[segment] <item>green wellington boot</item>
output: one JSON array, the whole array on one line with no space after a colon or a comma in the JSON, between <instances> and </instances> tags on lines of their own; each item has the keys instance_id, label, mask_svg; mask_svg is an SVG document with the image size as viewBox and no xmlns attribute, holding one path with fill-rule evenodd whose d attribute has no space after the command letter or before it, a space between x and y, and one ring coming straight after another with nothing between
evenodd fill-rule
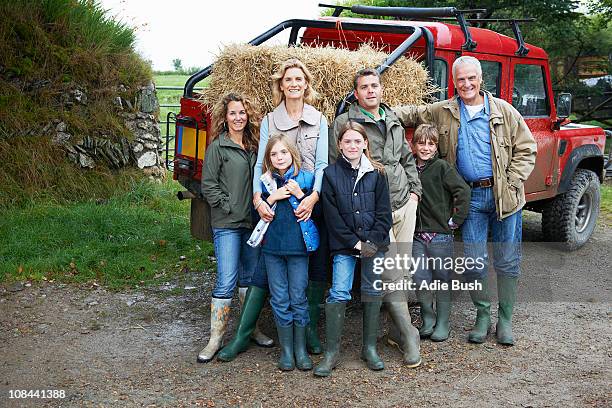
<instances>
[{"instance_id":1,"label":"green wellington boot","mask_svg":"<svg viewBox=\"0 0 612 408\"><path fill-rule=\"evenodd\" d=\"M496 328L496 334L497 342L504 345L514 345L514 341L512 331L512 320L513 310L516 299L518 281L518 277L508 277L497 275L497 283L499 304L498 311L498 320Z\"/></svg>"},{"instance_id":2,"label":"green wellington boot","mask_svg":"<svg viewBox=\"0 0 612 408\"><path fill-rule=\"evenodd\" d=\"M294 331L293 324L289 326L283 327L277 324L277 332L281 350L281 353L278 364L278 368L283 371L290 371L295 368L294 349Z\"/></svg>"},{"instance_id":3,"label":"green wellington boot","mask_svg":"<svg viewBox=\"0 0 612 408\"><path fill-rule=\"evenodd\" d=\"M380 312L382 301L362 302L363 310L363 340L361 354L361 359L366 361L368 368L375 371L384 370L384 363L378 354L376 349Z\"/></svg>"},{"instance_id":4,"label":"green wellington boot","mask_svg":"<svg viewBox=\"0 0 612 408\"><path fill-rule=\"evenodd\" d=\"M395 325L400 332L394 336L388 335L388 343L396 346L403 352L403 359L408 368L416 368L421 364L420 349L420 337L417 329L412 325L408 305L404 300L399 302L387 302L386 307Z\"/></svg>"},{"instance_id":5,"label":"green wellington boot","mask_svg":"<svg viewBox=\"0 0 612 408\"><path fill-rule=\"evenodd\" d=\"M318 333L318 323L320 315L319 305L323 301L325 292L327 286L326 282L319 282L310 280L307 289L306 294L309 306L309 314L310 322L306 329L306 338L308 351L312 354L322 354L322 348Z\"/></svg>"},{"instance_id":6,"label":"green wellington boot","mask_svg":"<svg viewBox=\"0 0 612 408\"><path fill-rule=\"evenodd\" d=\"M268 293L267 291L255 286L250 286L246 293L240 317L236 331L231 341L219 351L217 358L222 361L231 361L235 359L238 353L245 351L249 345L250 337L254 330Z\"/></svg>"},{"instance_id":7,"label":"green wellington boot","mask_svg":"<svg viewBox=\"0 0 612 408\"><path fill-rule=\"evenodd\" d=\"M420 308L422 323L419 333L422 338L426 338L430 336L433 332L434 327L436 322L436 316L433 307L433 292L428 290L416 290L415 292Z\"/></svg>"},{"instance_id":8,"label":"green wellington boot","mask_svg":"<svg viewBox=\"0 0 612 408\"><path fill-rule=\"evenodd\" d=\"M333 370L337 365L339 361L340 351L340 345L345 317L346 303L328 303L325 305L326 323L326 335L325 352L323 360L317 366L314 371L314 376L325 377L330 376Z\"/></svg>"},{"instance_id":9,"label":"green wellington boot","mask_svg":"<svg viewBox=\"0 0 612 408\"><path fill-rule=\"evenodd\" d=\"M293 335L295 363L297 368L304 371L310 370L313 368L313 364L307 351L306 346L306 326L299 326L294 323L294 331Z\"/></svg>"},{"instance_id":10,"label":"green wellington boot","mask_svg":"<svg viewBox=\"0 0 612 408\"><path fill-rule=\"evenodd\" d=\"M451 292L448 290L438 290L436 293L436 324L433 332L430 338L432 341L441 342L448 339L450 331L450 325L449 321L451 309Z\"/></svg>"},{"instance_id":11,"label":"green wellington boot","mask_svg":"<svg viewBox=\"0 0 612 408\"><path fill-rule=\"evenodd\" d=\"M258 322L256 322L255 327L250 337L258 346L268 348L273 346L274 344L273 340L269 337L262 333L258 326ZM248 287L239 287L239 297L241 308L244 303L244 300L246 296L246 292L248 291Z\"/></svg>"},{"instance_id":12,"label":"green wellington boot","mask_svg":"<svg viewBox=\"0 0 612 408\"><path fill-rule=\"evenodd\" d=\"M482 285L482 290L474 290L470 291L470 295L473 302L477 309L477 314L475 324L468 337L469 342L476 343L483 343L486 339L491 321L491 317L490 308L491 304L488 291L488 279L486 277L479 281Z\"/></svg>"}]
</instances>

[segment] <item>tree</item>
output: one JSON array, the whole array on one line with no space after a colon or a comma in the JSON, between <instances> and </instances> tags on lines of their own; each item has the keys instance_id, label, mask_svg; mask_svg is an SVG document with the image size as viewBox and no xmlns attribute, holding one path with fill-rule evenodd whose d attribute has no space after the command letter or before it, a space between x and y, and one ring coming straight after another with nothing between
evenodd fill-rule
<instances>
[{"instance_id":1,"label":"tree","mask_svg":"<svg viewBox=\"0 0 612 408\"><path fill-rule=\"evenodd\" d=\"M176 72L182 72L183 70L182 64L182 60L178 58L172 60L173 65Z\"/></svg>"}]
</instances>

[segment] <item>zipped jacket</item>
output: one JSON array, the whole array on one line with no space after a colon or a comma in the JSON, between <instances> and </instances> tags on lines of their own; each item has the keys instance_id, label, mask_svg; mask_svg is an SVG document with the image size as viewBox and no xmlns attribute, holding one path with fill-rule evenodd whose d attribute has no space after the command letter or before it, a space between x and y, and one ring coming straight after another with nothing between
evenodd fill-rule
<instances>
[{"instance_id":1,"label":"zipped jacket","mask_svg":"<svg viewBox=\"0 0 612 408\"><path fill-rule=\"evenodd\" d=\"M340 253L347 254L359 254L354 248L359 241L365 242L369 241L378 246L380 251L386 251L390 242L389 232L392 225L391 208L387 178L376 170L366 156L362 155L359 169L353 169L351 164L340 154L335 163L324 170L322 193L322 201L329 238L329 244L332 255Z\"/></svg>"},{"instance_id":2,"label":"zipped jacket","mask_svg":"<svg viewBox=\"0 0 612 408\"><path fill-rule=\"evenodd\" d=\"M487 94L490 108L489 122L494 184L493 189L498 219L503 219L519 211L525 203L524 183L534 169L537 150L537 145L531 132L519 112L510 104L506 101L492 96L490 92L482 91ZM440 157L454 166L456 162L456 154L460 121L460 113L457 95L450 99L423 106L405 106L395 107L394 111L405 126L416 126L422 123L430 123L438 126L440 136L438 149Z\"/></svg>"},{"instance_id":3,"label":"zipped jacket","mask_svg":"<svg viewBox=\"0 0 612 408\"><path fill-rule=\"evenodd\" d=\"M405 137L405 130L395 113L387 106L383 104L379 105L385 110L385 120L386 134L382 134L374 120L363 113L360 108L358 103L353 103L347 112L339 116L334 120L332 134L329 139L330 161L338 156L337 142L340 130L349 120L359 123L365 127L367 133L370 153L372 158L384 165L390 193L391 206L394 211L402 207L408 202L411 192L421 196L421 184L419 180L415 162L411 149Z\"/></svg>"},{"instance_id":4,"label":"zipped jacket","mask_svg":"<svg viewBox=\"0 0 612 408\"><path fill-rule=\"evenodd\" d=\"M468 214L471 197L471 191L469 187L453 166L436 156L427 161L424 168L420 174L421 183L423 187L423 193L417 209L417 215L415 232L430 232L448 234L452 233L448 223L451 216L454 224L461 225L464 221ZM453 212L456 207L457 211Z\"/></svg>"},{"instance_id":5,"label":"zipped jacket","mask_svg":"<svg viewBox=\"0 0 612 408\"><path fill-rule=\"evenodd\" d=\"M216 228L238 228L242 227L253 228L252 209L252 177L257 155L255 151L248 151L242 148L231 140L227 132L223 132L209 144L206 150L202 173L202 194L211 207L211 227Z\"/></svg>"}]
</instances>

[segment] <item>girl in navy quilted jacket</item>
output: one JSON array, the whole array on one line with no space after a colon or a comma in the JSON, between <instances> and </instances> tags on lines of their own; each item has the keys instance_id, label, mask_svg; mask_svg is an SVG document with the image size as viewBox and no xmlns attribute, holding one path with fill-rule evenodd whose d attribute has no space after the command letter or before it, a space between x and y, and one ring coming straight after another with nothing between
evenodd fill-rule
<instances>
[{"instance_id":1,"label":"girl in navy quilted jacket","mask_svg":"<svg viewBox=\"0 0 612 408\"><path fill-rule=\"evenodd\" d=\"M368 146L368 136L365 128L357 122L349 121L340 130L338 140L338 157L333 165L327 167L324 171L322 193L323 209L329 233L329 245L333 259L333 282L325 304L326 328L325 356L314 371L315 376L328 377L339 362L342 331L346 304L351 298L350 292L358 259L361 258L361 298L363 309L363 337L361 356L370 370L382 370L385 366L376 349L379 315L383 297L382 279L375 267L381 265L390 242L389 233L392 223L390 195L383 165L372 159ZM410 334L410 315L405 301L393 302L386 300L389 312L405 339L405 359L412 366L420 364L418 348L408 343L408 339L418 340L418 331L414 328Z\"/></svg>"},{"instance_id":2,"label":"girl in navy quilted jacket","mask_svg":"<svg viewBox=\"0 0 612 408\"><path fill-rule=\"evenodd\" d=\"M312 369L312 362L306 350L305 334L309 319L306 291L308 283L308 254L316 250L319 243L318 233L312 220L298 221L295 212L301 201L311 193L314 185L314 175L300 168L300 155L294 144L282 133L270 137L266 148L263 166L262 184L263 198L274 212L274 218L267 226L263 240L262 249L266 265L271 298L270 302L275 318L281 350L281 354L278 366L283 371L293 370L295 366L302 370Z\"/></svg>"},{"instance_id":3,"label":"girl in navy quilted jacket","mask_svg":"<svg viewBox=\"0 0 612 408\"><path fill-rule=\"evenodd\" d=\"M363 306L363 339L361 356L371 370L380 370L384 368L383 362L377 353L376 346L379 316L383 292L375 282L380 279L374 272L374 265L379 264L390 243L389 231L392 225L392 219L389 189L383 166L372 159L369 153L367 133L363 126L350 120L341 130L337 143L339 154L335 163L324 170L322 193L323 209L328 226L330 250L333 257L333 282L326 301L326 335L325 356L313 373L318 376L329 376L339 361L339 348L346 306L351 297L350 291L353 283L354 272L359 258L361 259L361 291Z\"/></svg>"}]
</instances>

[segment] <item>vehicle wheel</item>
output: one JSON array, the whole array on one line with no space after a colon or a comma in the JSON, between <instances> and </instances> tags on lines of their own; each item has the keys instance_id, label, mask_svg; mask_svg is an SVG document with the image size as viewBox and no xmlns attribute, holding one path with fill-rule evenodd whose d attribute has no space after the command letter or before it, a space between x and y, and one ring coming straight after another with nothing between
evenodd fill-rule
<instances>
[{"instance_id":1,"label":"vehicle wheel","mask_svg":"<svg viewBox=\"0 0 612 408\"><path fill-rule=\"evenodd\" d=\"M584 169L577 169L573 176L568 190L554 199L543 208L542 217L542 230L545 240L552 242L559 242L564 249L572 251L577 249L586 243L593 233L599 213L600 201L600 183L596 174L592 171Z\"/></svg>"}]
</instances>

